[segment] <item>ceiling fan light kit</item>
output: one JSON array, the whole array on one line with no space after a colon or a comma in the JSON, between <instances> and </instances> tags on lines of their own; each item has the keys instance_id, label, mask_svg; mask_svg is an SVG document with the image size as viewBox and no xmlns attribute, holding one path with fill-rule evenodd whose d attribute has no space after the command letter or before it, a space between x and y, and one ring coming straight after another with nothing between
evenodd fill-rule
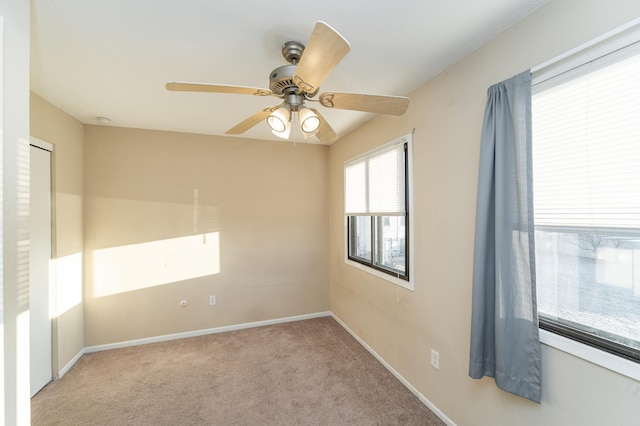
<instances>
[{"instance_id":1,"label":"ceiling fan light kit","mask_svg":"<svg viewBox=\"0 0 640 426\"><path fill-rule=\"evenodd\" d=\"M274 96L283 100L282 104L259 111L227 131L226 134L242 134L259 123L266 120L274 135L287 140L290 135L293 121L295 121L306 139L315 136L323 143L332 143L338 138L336 133L318 111L305 106L305 101L316 102L327 108L351 110L381 114L402 115L408 107L409 101L408 97L329 92L321 94L318 99L314 99L319 90L319 86L349 51L350 46L346 39L326 23L318 21L306 46L296 41L286 42L282 48L282 55L291 64L277 67L269 75L269 89L256 88L240 86L179 82L170 82L166 84L166 89L173 91L207 92L241 94L257 96Z\"/></svg>"},{"instance_id":2,"label":"ceiling fan light kit","mask_svg":"<svg viewBox=\"0 0 640 426\"><path fill-rule=\"evenodd\" d=\"M311 133L317 130L320 124L320 121L316 114L308 108L304 107L298 112L298 116L300 123L300 127L304 133Z\"/></svg>"},{"instance_id":3,"label":"ceiling fan light kit","mask_svg":"<svg viewBox=\"0 0 640 426\"><path fill-rule=\"evenodd\" d=\"M283 139L288 139L290 135L291 131L291 123L289 120L284 127L285 128L281 131L277 131L279 130L272 129L272 133L276 136Z\"/></svg>"},{"instance_id":4,"label":"ceiling fan light kit","mask_svg":"<svg viewBox=\"0 0 640 426\"><path fill-rule=\"evenodd\" d=\"M290 123L291 115L290 107L287 105L279 108L272 112L267 118L267 123L271 129L275 132L283 132L287 126L288 123Z\"/></svg>"}]
</instances>

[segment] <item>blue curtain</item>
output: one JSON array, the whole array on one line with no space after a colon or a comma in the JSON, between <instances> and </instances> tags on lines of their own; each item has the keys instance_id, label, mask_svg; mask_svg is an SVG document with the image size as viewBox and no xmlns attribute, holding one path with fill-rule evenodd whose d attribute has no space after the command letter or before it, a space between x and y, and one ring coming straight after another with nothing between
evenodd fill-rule
<instances>
[{"instance_id":1,"label":"blue curtain","mask_svg":"<svg viewBox=\"0 0 640 426\"><path fill-rule=\"evenodd\" d=\"M531 147L531 73L527 71L489 88L482 133L477 203L473 278L471 343L469 374L472 378L493 377L499 388L539 403L541 390L540 379L540 348L536 296Z\"/></svg>"}]
</instances>

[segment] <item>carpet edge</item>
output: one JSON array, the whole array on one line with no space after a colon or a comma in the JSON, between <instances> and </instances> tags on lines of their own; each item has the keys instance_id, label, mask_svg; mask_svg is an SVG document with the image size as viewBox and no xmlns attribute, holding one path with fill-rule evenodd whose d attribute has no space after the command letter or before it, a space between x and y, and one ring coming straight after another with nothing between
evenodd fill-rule
<instances>
[{"instance_id":1,"label":"carpet edge","mask_svg":"<svg viewBox=\"0 0 640 426\"><path fill-rule=\"evenodd\" d=\"M219 333L284 323L332 316L330 311L320 312L260 321L223 326L204 329L170 334L132 340L92 346L84 347L83 353L90 353L141 345L168 341Z\"/></svg>"},{"instance_id":2,"label":"carpet edge","mask_svg":"<svg viewBox=\"0 0 640 426\"><path fill-rule=\"evenodd\" d=\"M373 356L397 379L412 393L439 418L449 426L458 426L432 402L396 370L381 356L342 321L335 313L331 312L331 317L340 325L361 345Z\"/></svg>"}]
</instances>

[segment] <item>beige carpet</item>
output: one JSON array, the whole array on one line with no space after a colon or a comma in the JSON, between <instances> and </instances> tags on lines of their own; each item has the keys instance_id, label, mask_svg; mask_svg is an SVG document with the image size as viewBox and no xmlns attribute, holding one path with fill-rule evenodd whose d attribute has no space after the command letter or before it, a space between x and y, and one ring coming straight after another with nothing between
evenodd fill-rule
<instances>
[{"instance_id":1,"label":"beige carpet","mask_svg":"<svg viewBox=\"0 0 640 426\"><path fill-rule=\"evenodd\" d=\"M32 425L443 425L441 421L429 410L338 324L329 317L100 352L84 355L61 380L50 383L32 399Z\"/></svg>"}]
</instances>

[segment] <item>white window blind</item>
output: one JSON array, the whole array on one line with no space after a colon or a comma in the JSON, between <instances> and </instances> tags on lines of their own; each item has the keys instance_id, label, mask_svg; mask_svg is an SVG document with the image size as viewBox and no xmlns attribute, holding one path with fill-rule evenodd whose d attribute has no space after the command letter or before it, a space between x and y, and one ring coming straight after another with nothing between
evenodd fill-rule
<instances>
[{"instance_id":1,"label":"white window blind","mask_svg":"<svg viewBox=\"0 0 640 426\"><path fill-rule=\"evenodd\" d=\"M533 108L533 122L534 200L536 225L631 229L640 227L640 42L539 83L534 87Z\"/></svg>"},{"instance_id":2,"label":"white window blind","mask_svg":"<svg viewBox=\"0 0 640 426\"><path fill-rule=\"evenodd\" d=\"M386 216L396 216L405 214L405 168L404 155L405 136L391 143L357 158L346 163L345 172L345 214L349 216L367 215Z\"/></svg>"}]
</instances>

